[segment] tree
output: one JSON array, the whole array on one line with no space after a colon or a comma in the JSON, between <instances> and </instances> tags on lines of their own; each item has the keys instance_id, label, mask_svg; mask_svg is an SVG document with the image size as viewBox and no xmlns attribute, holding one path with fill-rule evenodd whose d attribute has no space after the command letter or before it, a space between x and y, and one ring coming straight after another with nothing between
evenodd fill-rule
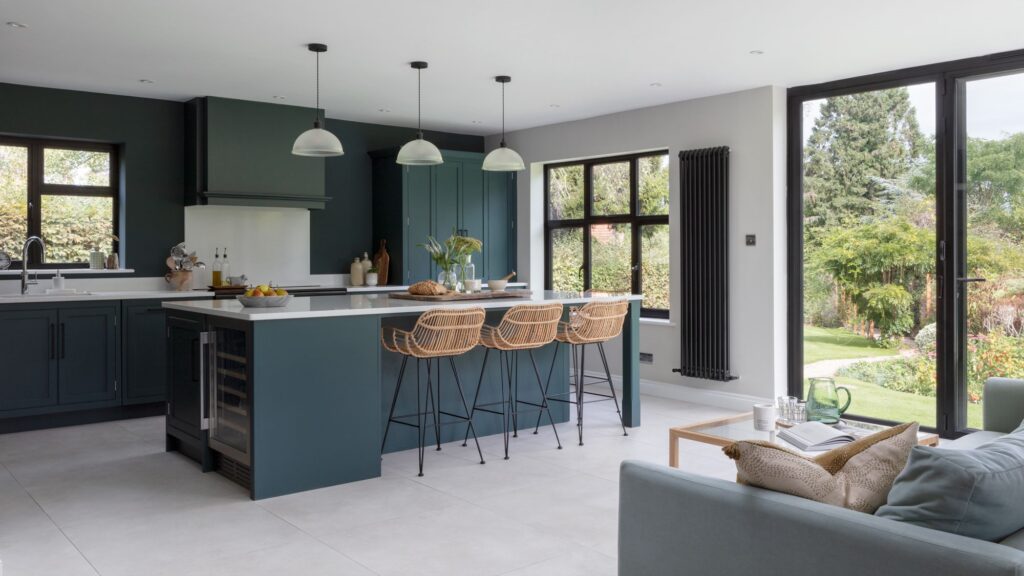
<instances>
[{"instance_id":1,"label":"tree","mask_svg":"<svg viewBox=\"0 0 1024 576\"><path fill-rule=\"evenodd\" d=\"M895 88L834 97L824 100L804 152L805 233L812 233L815 228L853 225L877 213L886 191L883 181L896 179L907 173L921 155L924 141L906 88Z\"/></svg>"}]
</instances>

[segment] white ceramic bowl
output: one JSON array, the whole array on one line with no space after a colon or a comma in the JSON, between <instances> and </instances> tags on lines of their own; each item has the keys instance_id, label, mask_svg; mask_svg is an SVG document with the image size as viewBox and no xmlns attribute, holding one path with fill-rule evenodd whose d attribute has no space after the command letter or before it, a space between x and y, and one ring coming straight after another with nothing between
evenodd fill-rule
<instances>
[{"instance_id":1,"label":"white ceramic bowl","mask_svg":"<svg viewBox=\"0 0 1024 576\"><path fill-rule=\"evenodd\" d=\"M508 283L508 280L488 280L488 286L491 291L504 291Z\"/></svg>"},{"instance_id":2,"label":"white ceramic bowl","mask_svg":"<svg viewBox=\"0 0 1024 576\"><path fill-rule=\"evenodd\" d=\"M284 307L294 296L290 294L283 296L248 297L243 295L239 295L235 298L245 307L261 308L272 307Z\"/></svg>"}]
</instances>

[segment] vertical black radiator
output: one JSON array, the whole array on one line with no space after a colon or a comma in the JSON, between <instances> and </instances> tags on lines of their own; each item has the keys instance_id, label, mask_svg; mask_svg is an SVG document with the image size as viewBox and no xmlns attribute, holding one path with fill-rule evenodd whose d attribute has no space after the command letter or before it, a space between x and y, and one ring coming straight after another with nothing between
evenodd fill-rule
<instances>
[{"instance_id":1,"label":"vertical black radiator","mask_svg":"<svg viewBox=\"0 0 1024 576\"><path fill-rule=\"evenodd\" d=\"M737 379L730 372L729 303L729 232L728 219L729 179L729 147L704 148L679 152L680 173L681 303L680 317L681 339L681 367L674 370L684 376L710 380L725 381Z\"/></svg>"}]
</instances>

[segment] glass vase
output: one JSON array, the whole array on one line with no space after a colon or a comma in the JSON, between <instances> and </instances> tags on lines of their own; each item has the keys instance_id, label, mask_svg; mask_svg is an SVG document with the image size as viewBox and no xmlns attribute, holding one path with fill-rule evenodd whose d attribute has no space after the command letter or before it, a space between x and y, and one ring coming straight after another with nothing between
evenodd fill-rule
<instances>
[{"instance_id":1,"label":"glass vase","mask_svg":"<svg viewBox=\"0 0 1024 576\"><path fill-rule=\"evenodd\" d=\"M448 270L443 270L439 273L437 281L450 291L461 292L462 290L462 284L459 280L457 273L454 269L446 269Z\"/></svg>"}]
</instances>

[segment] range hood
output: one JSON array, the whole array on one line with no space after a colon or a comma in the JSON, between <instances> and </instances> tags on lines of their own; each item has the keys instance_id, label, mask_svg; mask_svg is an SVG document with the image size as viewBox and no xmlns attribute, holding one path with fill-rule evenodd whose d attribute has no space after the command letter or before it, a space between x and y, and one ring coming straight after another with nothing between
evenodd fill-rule
<instances>
[{"instance_id":1,"label":"range hood","mask_svg":"<svg viewBox=\"0 0 1024 576\"><path fill-rule=\"evenodd\" d=\"M291 155L291 148L296 133L304 130L314 109L213 97L202 97L186 102L186 205L223 205L308 208L321 210L330 199L325 194L325 159Z\"/></svg>"}]
</instances>

